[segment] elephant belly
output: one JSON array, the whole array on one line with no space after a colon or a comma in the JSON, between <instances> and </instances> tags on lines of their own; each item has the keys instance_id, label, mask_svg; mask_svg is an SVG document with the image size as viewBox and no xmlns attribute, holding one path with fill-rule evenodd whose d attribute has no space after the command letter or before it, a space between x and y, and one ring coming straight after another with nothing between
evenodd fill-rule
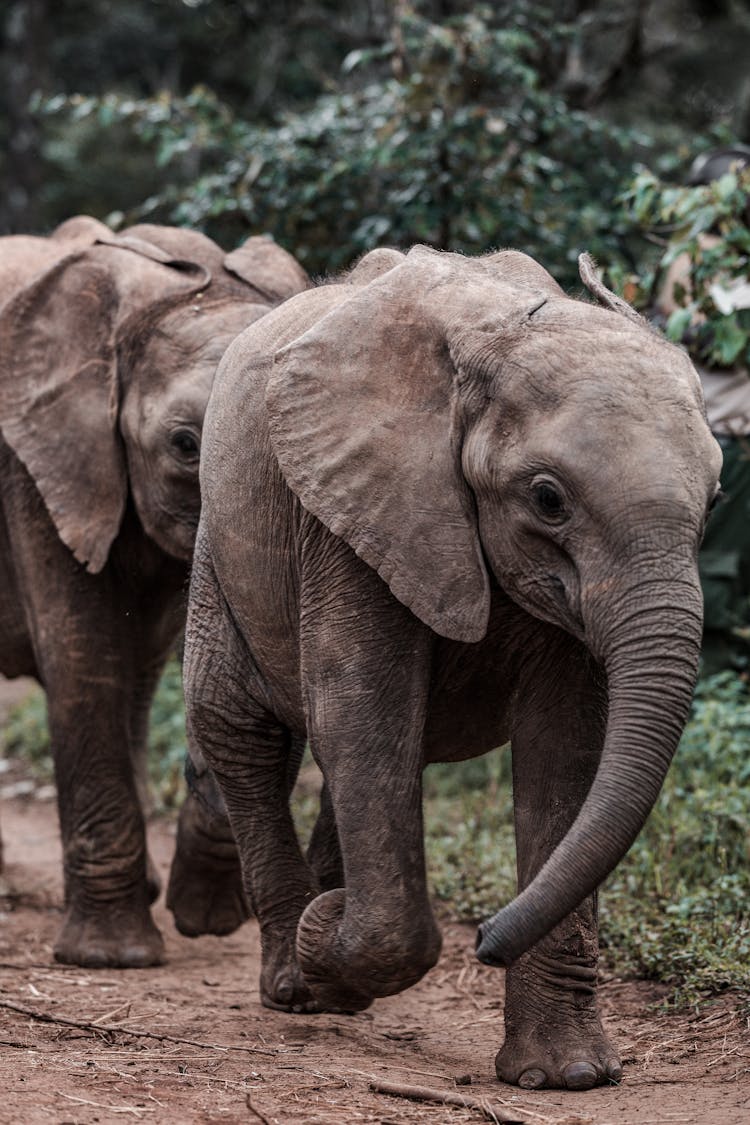
<instances>
[{"instance_id":1,"label":"elephant belly","mask_svg":"<svg viewBox=\"0 0 750 1125\"><path fill-rule=\"evenodd\" d=\"M8 678L24 675L36 676L36 669L26 617L12 559L10 537L3 505L0 500L0 673ZM7 449L0 442L0 470L3 480L8 480Z\"/></svg>"},{"instance_id":2,"label":"elephant belly","mask_svg":"<svg viewBox=\"0 0 750 1125\"><path fill-rule=\"evenodd\" d=\"M424 743L425 763L458 761L480 756L510 741L515 695L523 653L535 634L546 627L534 620L500 591L495 589L487 634L480 643L467 645L441 639L436 649Z\"/></svg>"},{"instance_id":3,"label":"elephant belly","mask_svg":"<svg viewBox=\"0 0 750 1125\"><path fill-rule=\"evenodd\" d=\"M0 673L7 678L13 678L19 676L36 676L37 670L25 617L20 606L17 593L9 575L5 557L0 557Z\"/></svg>"},{"instance_id":4,"label":"elephant belly","mask_svg":"<svg viewBox=\"0 0 750 1125\"><path fill-rule=\"evenodd\" d=\"M508 742L510 738L511 719L509 701L505 702L501 684L487 684L488 691L479 690L469 698L462 699L453 693L448 693L443 701L430 709L425 730L424 747L425 763L460 761L480 756Z\"/></svg>"}]
</instances>

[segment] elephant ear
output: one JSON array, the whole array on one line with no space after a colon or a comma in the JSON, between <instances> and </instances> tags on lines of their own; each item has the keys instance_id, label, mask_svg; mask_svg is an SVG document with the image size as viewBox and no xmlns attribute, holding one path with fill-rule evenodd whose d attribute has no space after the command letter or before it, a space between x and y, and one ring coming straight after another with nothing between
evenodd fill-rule
<instances>
[{"instance_id":1,"label":"elephant ear","mask_svg":"<svg viewBox=\"0 0 750 1125\"><path fill-rule=\"evenodd\" d=\"M443 331L417 295L429 289L431 262L406 261L361 288L352 285L353 297L324 316L315 326L277 353L266 394L272 444L285 479L305 507L381 575L396 597L437 634L460 641L478 641L486 632L489 610L489 581L479 541L473 499L461 471L461 435L454 371Z\"/></svg>"},{"instance_id":2,"label":"elephant ear","mask_svg":"<svg viewBox=\"0 0 750 1125\"><path fill-rule=\"evenodd\" d=\"M364 255L349 272L346 279L350 284L360 285L367 284L391 270L405 261L405 255L399 251L391 248L377 248Z\"/></svg>"},{"instance_id":3,"label":"elephant ear","mask_svg":"<svg viewBox=\"0 0 750 1125\"><path fill-rule=\"evenodd\" d=\"M5 305L0 320L0 428L4 438L31 474L60 536L79 562L95 573L103 567L122 518L127 492L124 454L115 430L117 398L113 327L118 298L108 271L87 260L82 254L64 258Z\"/></svg>"},{"instance_id":4,"label":"elephant ear","mask_svg":"<svg viewBox=\"0 0 750 1125\"><path fill-rule=\"evenodd\" d=\"M263 301L274 304L309 288L311 284L309 277L293 256L280 247L270 238L263 236L251 236L244 244L224 257L224 268L245 282L255 290Z\"/></svg>"},{"instance_id":5,"label":"elephant ear","mask_svg":"<svg viewBox=\"0 0 750 1125\"><path fill-rule=\"evenodd\" d=\"M86 215L77 215L66 220L55 228L50 237L59 241L81 242L92 244L98 239L111 237L112 233L109 227L98 220Z\"/></svg>"},{"instance_id":6,"label":"elephant ear","mask_svg":"<svg viewBox=\"0 0 750 1125\"><path fill-rule=\"evenodd\" d=\"M565 296L564 291L544 267L528 255L519 251L502 250L484 256L477 260L499 280L510 285L527 287L556 298Z\"/></svg>"}]
</instances>

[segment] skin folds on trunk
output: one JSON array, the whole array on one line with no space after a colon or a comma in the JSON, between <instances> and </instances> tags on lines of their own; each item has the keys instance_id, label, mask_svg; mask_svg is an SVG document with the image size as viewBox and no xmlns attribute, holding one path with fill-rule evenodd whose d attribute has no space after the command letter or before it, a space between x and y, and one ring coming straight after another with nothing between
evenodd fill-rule
<instances>
[{"instance_id":1,"label":"skin folds on trunk","mask_svg":"<svg viewBox=\"0 0 750 1125\"><path fill-rule=\"evenodd\" d=\"M606 737L597 774L576 820L540 872L517 897L478 929L477 956L487 964L507 966L543 937L598 887L632 845L655 803L687 717L697 671L702 621L702 605L696 584L681 582L662 589L663 598L649 596L649 606L619 614L619 621L600 648L608 680L609 707Z\"/></svg>"}]
</instances>

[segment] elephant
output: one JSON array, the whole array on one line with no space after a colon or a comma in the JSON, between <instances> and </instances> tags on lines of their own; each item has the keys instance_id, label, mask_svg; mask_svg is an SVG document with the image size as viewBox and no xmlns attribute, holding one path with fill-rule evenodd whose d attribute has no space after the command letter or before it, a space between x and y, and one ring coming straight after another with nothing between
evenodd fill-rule
<instances>
[{"instance_id":1,"label":"elephant","mask_svg":"<svg viewBox=\"0 0 750 1125\"><path fill-rule=\"evenodd\" d=\"M292 256L265 237L254 236L228 254L200 233L144 223L116 235L96 219L78 215L46 237L7 236L0 242L0 670L6 677L35 676L46 692L63 853L65 907L53 953L58 961L86 966L146 967L162 960L165 945L149 911L160 887L147 858L143 815L144 757L150 702L162 667L184 625L188 575L200 505L198 467L203 415L218 360L231 339L275 304L309 286L308 277ZM244 898L238 883L230 909L244 916ZM210 847L221 850L215 839L205 851L203 876L209 881Z\"/></svg>"},{"instance_id":2,"label":"elephant","mask_svg":"<svg viewBox=\"0 0 750 1125\"><path fill-rule=\"evenodd\" d=\"M420 778L426 762L465 760L511 741L519 894L478 930L477 955L486 964L506 966L505 1039L494 1061L499 1080L525 1087L587 1088L620 1079L623 1068L597 1012L597 887L631 845L654 802L688 714L700 650L702 606L696 556L707 514L716 497L721 455L705 421L699 380L686 354L662 338L599 280L590 257L581 256L581 275L596 302L567 296L539 262L513 249L473 258L416 246L405 255L385 248L366 256L349 276L298 295L239 335L221 361L207 410L200 473L203 501L190 584L184 671L189 747L195 774L214 778L236 837L245 887L258 919L262 945L261 998L272 1009L355 1011L413 984L436 962L442 944L426 890ZM288 805L290 785L305 738L324 777L323 805L307 859L300 850Z\"/></svg>"}]
</instances>

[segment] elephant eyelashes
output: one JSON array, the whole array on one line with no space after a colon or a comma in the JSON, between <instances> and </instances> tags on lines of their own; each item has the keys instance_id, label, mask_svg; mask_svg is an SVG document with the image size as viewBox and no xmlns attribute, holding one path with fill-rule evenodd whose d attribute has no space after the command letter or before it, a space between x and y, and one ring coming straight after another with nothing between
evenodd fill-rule
<instances>
[{"instance_id":1,"label":"elephant eyelashes","mask_svg":"<svg viewBox=\"0 0 750 1125\"><path fill-rule=\"evenodd\" d=\"M179 454L181 458L187 461L198 461L200 451L198 438L192 431L185 429L181 429L174 432L170 437L170 442L174 450Z\"/></svg>"},{"instance_id":2,"label":"elephant eyelashes","mask_svg":"<svg viewBox=\"0 0 750 1125\"><path fill-rule=\"evenodd\" d=\"M567 515L563 497L558 489L550 481L536 481L532 487L532 492L538 513L546 520L552 522L561 522Z\"/></svg>"}]
</instances>

